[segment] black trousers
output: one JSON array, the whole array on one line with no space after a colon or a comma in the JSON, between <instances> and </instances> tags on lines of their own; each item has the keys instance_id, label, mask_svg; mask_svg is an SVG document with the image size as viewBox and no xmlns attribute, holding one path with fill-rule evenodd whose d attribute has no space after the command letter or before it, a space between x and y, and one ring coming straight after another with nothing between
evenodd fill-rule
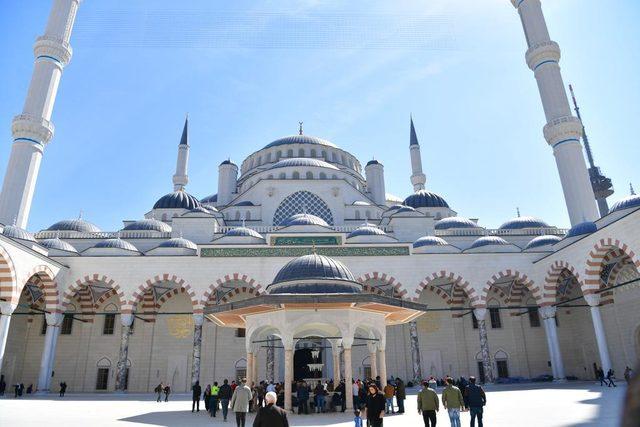
<instances>
[{"instance_id":1,"label":"black trousers","mask_svg":"<svg viewBox=\"0 0 640 427\"><path fill-rule=\"evenodd\" d=\"M382 427L383 425L383 420L382 418L379 418L375 419L367 419L368 422L370 427Z\"/></svg>"},{"instance_id":2,"label":"black trousers","mask_svg":"<svg viewBox=\"0 0 640 427\"><path fill-rule=\"evenodd\" d=\"M193 398L192 405L192 413L196 407L198 412L199 410L199 402L200 402L199 398Z\"/></svg>"},{"instance_id":3,"label":"black trousers","mask_svg":"<svg viewBox=\"0 0 640 427\"><path fill-rule=\"evenodd\" d=\"M236 412L236 423L237 427L245 427L246 413L244 412Z\"/></svg>"},{"instance_id":4,"label":"black trousers","mask_svg":"<svg viewBox=\"0 0 640 427\"><path fill-rule=\"evenodd\" d=\"M398 405L398 410L400 413L404 413L405 412L404 403L404 399L398 399L396 396L397 407Z\"/></svg>"},{"instance_id":5,"label":"black trousers","mask_svg":"<svg viewBox=\"0 0 640 427\"><path fill-rule=\"evenodd\" d=\"M437 422L436 411L434 410L425 410L427 411L422 411L422 414L424 422L425 427L435 427Z\"/></svg>"}]
</instances>

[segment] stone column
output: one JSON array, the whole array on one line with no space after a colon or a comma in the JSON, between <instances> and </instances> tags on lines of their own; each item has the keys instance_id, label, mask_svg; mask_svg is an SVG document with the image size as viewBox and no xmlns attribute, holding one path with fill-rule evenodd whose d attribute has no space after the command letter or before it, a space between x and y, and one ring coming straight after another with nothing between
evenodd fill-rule
<instances>
[{"instance_id":1,"label":"stone column","mask_svg":"<svg viewBox=\"0 0 640 427\"><path fill-rule=\"evenodd\" d=\"M485 308L475 308L473 312L477 320L481 353L486 382L493 383L495 380L488 340L485 320L487 309Z\"/></svg>"},{"instance_id":2,"label":"stone column","mask_svg":"<svg viewBox=\"0 0 640 427\"><path fill-rule=\"evenodd\" d=\"M192 359L191 382L193 386L200 378L201 362L202 335L204 320L204 314L193 314L194 326L193 349L192 355Z\"/></svg>"},{"instance_id":3,"label":"stone column","mask_svg":"<svg viewBox=\"0 0 640 427\"><path fill-rule=\"evenodd\" d=\"M251 384L253 380L252 376L253 372L254 356L252 352L253 351L248 351L247 354L246 376L246 382L248 386L251 386Z\"/></svg>"},{"instance_id":4,"label":"stone column","mask_svg":"<svg viewBox=\"0 0 640 427\"><path fill-rule=\"evenodd\" d=\"M52 371L55 358L55 353L57 344L57 340L60 333L60 327L64 316L60 313L46 313L45 317L47 324L43 350L40 367L37 392L42 393L48 393L50 388Z\"/></svg>"},{"instance_id":5,"label":"stone column","mask_svg":"<svg viewBox=\"0 0 640 427\"><path fill-rule=\"evenodd\" d=\"M131 333L131 325L133 324L134 318L133 314L126 314L122 313L120 317L122 326L121 331L121 337L119 357L117 364L116 379L116 391L122 392L126 392L127 372L127 366L129 345L129 341Z\"/></svg>"},{"instance_id":6,"label":"stone column","mask_svg":"<svg viewBox=\"0 0 640 427\"><path fill-rule=\"evenodd\" d=\"M555 306L539 307L539 312L543 320L548 344L552 367L552 371L555 381L565 381L565 376L564 367L556 327L555 318L557 310Z\"/></svg>"},{"instance_id":7,"label":"stone column","mask_svg":"<svg viewBox=\"0 0 640 427\"><path fill-rule=\"evenodd\" d=\"M369 344L367 345L369 352L370 356L370 360L371 378L375 380L375 379L378 375L377 360L377 348L375 344Z\"/></svg>"},{"instance_id":8,"label":"stone column","mask_svg":"<svg viewBox=\"0 0 640 427\"><path fill-rule=\"evenodd\" d=\"M0 301L0 372L2 371L3 361L8 335L10 324L11 316L18 304L13 304L9 302Z\"/></svg>"},{"instance_id":9,"label":"stone column","mask_svg":"<svg viewBox=\"0 0 640 427\"><path fill-rule=\"evenodd\" d=\"M284 350L284 363L285 367L284 378L284 390L285 394L284 398L285 406L285 410L290 411L293 409L292 402L292 392L293 370L293 347L286 346Z\"/></svg>"},{"instance_id":10,"label":"stone column","mask_svg":"<svg viewBox=\"0 0 640 427\"><path fill-rule=\"evenodd\" d=\"M351 348L352 342L347 342L343 341L344 370L345 376L345 387L346 409L348 411L353 409L352 380L353 382L352 365L352 359Z\"/></svg>"},{"instance_id":11,"label":"stone column","mask_svg":"<svg viewBox=\"0 0 640 427\"><path fill-rule=\"evenodd\" d=\"M413 380L414 384L420 385L422 380L421 362L419 346L419 341L418 334L417 323L415 320L410 322L409 326L410 340L411 356L412 364Z\"/></svg>"},{"instance_id":12,"label":"stone column","mask_svg":"<svg viewBox=\"0 0 640 427\"><path fill-rule=\"evenodd\" d=\"M590 294L588 295L584 295L585 300L589 305L594 328L595 336L601 361L602 369L606 375L608 370L612 368L607 341L599 307L600 301L600 294Z\"/></svg>"},{"instance_id":13,"label":"stone column","mask_svg":"<svg viewBox=\"0 0 640 427\"><path fill-rule=\"evenodd\" d=\"M387 376L386 355L386 351L384 346L379 348L378 357L379 372L380 378L381 388L384 388L387 384L387 380L388 380Z\"/></svg>"},{"instance_id":14,"label":"stone column","mask_svg":"<svg viewBox=\"0 0 640 427\"><path fill-rule=\"evenodd\" d=\"M275 359L274 339L270 336L268 339L268 344L266 354L266 377L267 381L275 381Z\"/></svg>"},{"instance_id":15,"label":"stone column","mask_svg":"<svg viewBox=\"0 0 640 427\"><path fill-rule=\"evenodd\" d=\"M253 357L254 361L253 366L252 379L253 383L257 384L259 381L259 362L258 364L259 357L259 350L256 346L253 351Z\"/></svg>"},{"instance_id":16,"label":"stone column","mask_svg":"<svg viewBox=\"0 0 640 427\"><path fill-rule=\"evenodd\" d=\"M341 380L340 367L340 348L338 343L332 341L332 346L333 368L333 375L334 387L337 387Z\"/></svg>"}]
</instances>

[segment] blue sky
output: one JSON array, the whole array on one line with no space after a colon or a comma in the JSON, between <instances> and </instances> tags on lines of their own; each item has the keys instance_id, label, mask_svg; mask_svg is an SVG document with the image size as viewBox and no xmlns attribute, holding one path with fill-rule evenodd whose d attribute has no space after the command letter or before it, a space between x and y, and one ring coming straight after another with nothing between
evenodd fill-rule
<instances>
[{"instance_id":1,"label":"blue sky","mask_svg":"<svg viewBox=\"0 0 640 427\"><path fill-rule=\"evenodd\" d=\"M179 9L173 0L135 1L102 0L82 2L72 40L75 55L64 74L53 115L57 133L45 151L28 228L37 231L61 219L82 216L106 230L119 229L123 219L140 219L160 196L172 190L171 179L185 113L189 112L191 153L189 191L200 198L217 191L217 165L228 156L238 164L249 154L281 136L296 133L298 121L304 120L306 134L324 137L366 161L374 157L384 163L388 192L404 197L411 192L409 164L409 116L412 112L421 144L428 189L441 194L460 215L480 219L482 226L493 227L514 216L517 208L561 227L569 224L553 155L542 136L543 114L534 77L524 62L525 42L518 15L508 0L401 0L362 0L182 1ZM598 165L613 179L616 190L613 200L627 195L629 181L640 185L638 130L640 83L640 27L640 5L637 1L545 0L543 4L552 38L561 44L564 81L575 85ZM44 31L50 0L20 1L0 0L0 81L0 163L4 175L11 144L10 123L13 115L20 113L32 71L32 43Z\"/></svg>"}]
</instances>

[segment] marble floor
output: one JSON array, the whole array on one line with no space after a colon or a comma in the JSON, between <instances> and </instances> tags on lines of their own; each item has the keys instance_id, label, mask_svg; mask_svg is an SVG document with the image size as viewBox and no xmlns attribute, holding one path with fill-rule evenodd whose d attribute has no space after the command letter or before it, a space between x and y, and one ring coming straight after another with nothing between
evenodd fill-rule
<instances>
[{"instance_id":1,"label":"marble floor","mask_svg":"<svg viewBox=\"0 0 640 427\"><path fill-rule=\"evenodd\" d=\"M211 418L203 411L192 415L190 398L186 395L174 395L169 403L156 403L153 396L146 394L68 394L62 399L56 395L15 398L11 395L0 398L0 426L39 426L45 424L49 426L187 426L235 425L235 418L223 423L220 415L216 418ZM565 384L537 384L502 386L491 386L487 388L487 406L485 410L485 425L490 427L509 426L530 427L591 426L618 426L625 389L624 385L614 388L603 388L593 383L569 383ZM290 415L289 421L291 426L353 426L353 414ZM407 398L405 415L391 415L385 418L384 427L397 427L422 426L422 420L416 409L415 389ZM447 413L441 410L438 416L438 426L449 426ZM462 426L469 426L469 413L462 413ZM253 414L249 414L247 425L252 426Z\"/></svg>"}]
</instances>

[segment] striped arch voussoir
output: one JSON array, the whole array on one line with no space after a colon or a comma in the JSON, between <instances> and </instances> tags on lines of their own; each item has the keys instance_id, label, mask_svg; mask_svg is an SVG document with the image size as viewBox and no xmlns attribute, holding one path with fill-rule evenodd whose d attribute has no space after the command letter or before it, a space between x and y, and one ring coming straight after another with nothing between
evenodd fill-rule
<instances>
[{"instance_id":1,"label":"striped arch voussoir","mask_svg":"<svg viewBox=\"0 0 640 427\"><path fill-rule=\"evenodd\" d=\"M231 291L220 300L220 303L224 303L228 302L229 296L236 295L245 292L257 296L261 294L262 286L254 279L242 273L234 273L225 275L211 284L205 292L201 301L200 304L203 308L211 304L211 298L218 288L227 283L234 282L242 282L246 284L246 286L237 287Z\"/></svg>"},{"instance_id":2,"label":"striped arch voussoir","mask_svg":"<svg viewBox=\"0 0 640 427\"><path fill-rule=\"evenodd\" d=\"M121 310L124 314L126 305L124 295L119 285L107 276L96 273L96 274L84 276L83 278L77 280L69 286L69 288L64 292L61 304L61 310L65 311L70 302L76 293L82 289L95 283L102 283L110 287L115 291L115 295L117 295L120 303ZM93 310L92 306L91 310Z\"/></svg>"},{"instance_id":3,"label":"striped arch voussoir","mask_svg":"<svg viewBox=\"0 0 640 427\"><path fill-rule=\"evenodd\" d=\"M595 293L601 288L602 284L600 274L602 269L608 261L607 256L610 252L614 252L619 256L626 255L630 261L636 268L640 268L640 261L634 251L626 244L617 239L609 238L602 238L593 247L589 254L585 271L585 277L583 285L583 292L585 295ZM609 260L613 255L611 253Z\"/></svg>"},{"instance_id":4,"label":"striped arch voussoir","mask_svg":"<svg viewBox=\"0 0 640 427\"><path fill-rule=\"evenodd\" d=\"M12 302L17 304L22 289L18 289L18 283L15 268L12 260L10 256L2 246L0 246L0 296L3 300Z\"/></svg>"},{"instance_id":5,"label":"striped arch voussoir","mask_svg":"<svg viewBox=\"0 0 640 427\"><path fill-rule=\"evenodd\" d=\"M401 282L398 281L392 276L387 275L386 273L373 272L371 273L367 273L357 278L357 282L363 285L363 289L367 292L369 292L380 295L384 295L384 292L374 286L368 285L365 283L372 280L377 280L381 281L387 285L392 286L394 290L394 294L398 296L403 300L407 294L407 291L404 287Z\"/></svg>"},{"instance_id":6,"label":"striped arch voussoir","mask_svg":"<svg viewBox=\"0 0 640 427\"><path fill-rule=\"evenodd\" d=\"M548 270L545 279L543 298L542 305L549 305L554 304L556 299L558 286L565 271L567 271L574 276L579 283L581 283L580 274L572 265L565 261L555 261Z\"/></svg>"},{"instance_id":7,"label":"striped arch voussoir","mask_svg":"<svg viewBox=\"0 0 640 427\"><path fill-rule=\"evenodd\" d=\"M184 293L188 295L191 301L194 314L202 314L203 310L202 307L197 298L195 292L185 280L175 275L165 273L161 275L157 275L152 278L148 279L142 284L138 286L137 290L133 292L132 299L127 302L126 307L121 311L130 313L136 311L137 305L145 299L145 293L153 288L154 285L164 282L169 282L174 284L178 287L166 293L157 301L156 308L157 308L169 298L180 293Z\"/></svg>"},{"instance_id":8,"label":"striped arch voussoir","mask_svg":"<svg viewBox=\"0 0 640 427\"><path fill-rule=\"evenodd\" d=\"M517 270L506 269L492 276L490 280L483 286L482 292L480 297L481 301L481 306L486 307L488 297L491 292L499 297L506 303L520 303L524 294L524 290L521 288L514 287L510 295L505 294L503 291L494 285L503 279L508 278L512 278L519 284L527 288L533 296L537 303L541 304L543 297L540 287L535 284L533 280L529 279L526 274L521 273Z\"/></svg>"},{"instance_id":9,"label":"striped arch voussoir","mask_svg":"<svg viewBox=\"0 0 640 427\"><path fill-rule=\"evenodd\" d=\"M60 293L58 288L58 284L54 281L55 275L49 267L45 265L40 265L31 269L26 276L27 278L25 282L22 286L26 285L27 282L35 284L43 291L44 295L45 308L50 311L54 312L58 312L60 307L60 303L59 299Z\"/></svg>"},{"instance_id":10,"label":"striped arch voussoir","mask_svg":"<svg viewBox=\"0 0 640 427\"><path fill-rule=\"evenodd\" d=\"M444 300L448 304L456 304L464 302L465 294L469 299L472 306L477 307L480 299L475 289L470 285L468 281L464 280L462 276L442 270L438 272L435 272L428 276L418 284L415 293L414 301L417 301L422 293L425 289L433 292ZM451 281L455 286L453 291L453 295L449 295L446 291L439 287L432 285L432 282L441 279L446 279ZM464 292L459 292L455 289L460 289Z\"/></svg>"}]
</instances>

